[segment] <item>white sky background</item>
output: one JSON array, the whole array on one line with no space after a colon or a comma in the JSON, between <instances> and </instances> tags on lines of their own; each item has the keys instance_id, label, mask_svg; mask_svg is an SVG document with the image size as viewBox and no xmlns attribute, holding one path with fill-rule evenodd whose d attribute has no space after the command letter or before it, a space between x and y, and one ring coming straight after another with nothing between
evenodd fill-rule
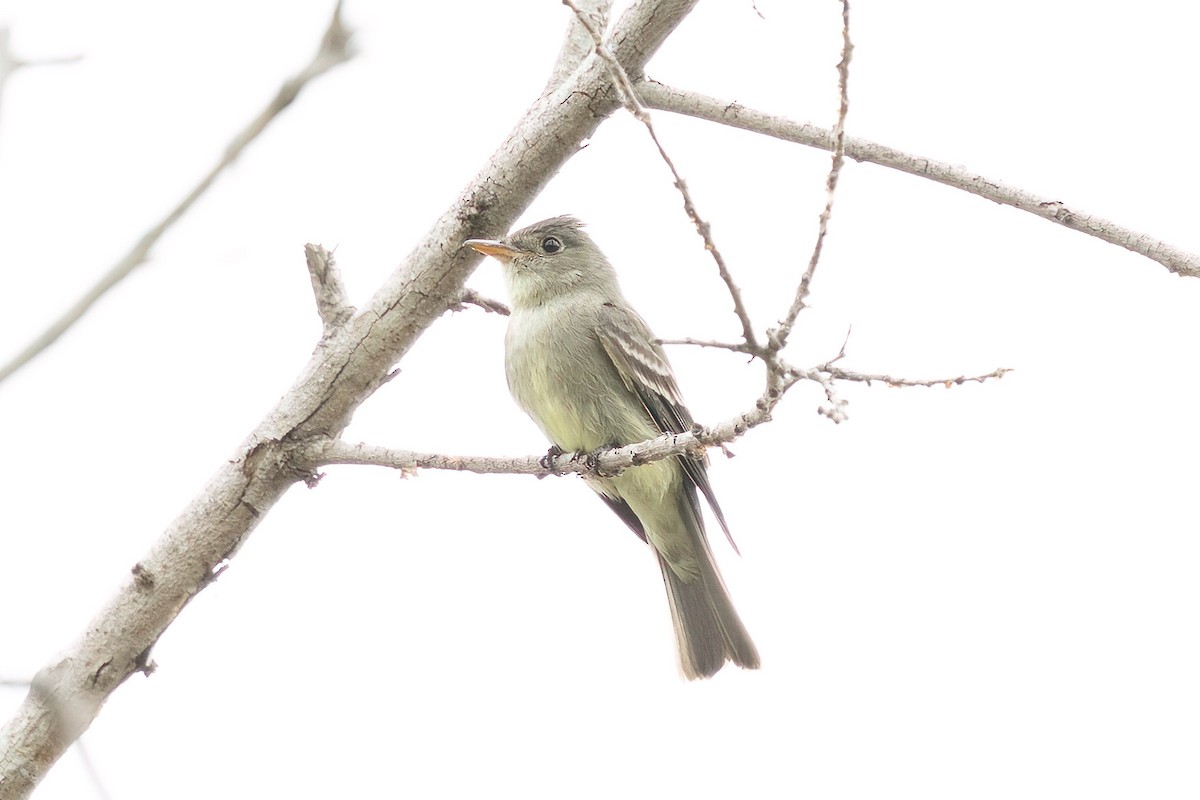
<instances>
[{"instance_id":1,"label":"white sky background","mask_svg":"<svg viewBox=\"0 0 1200 800\"><path fill-rule=\"evenodd\" d=\"M316 490L295 487L261 524L227 572L188 607L153 651L158 673L123 685L84 738L112 797L410 796L635 797L1196 797L1200 707L1200 544L1195 511L1200 284L1135 255L974 196L870 165L847 163L814 295L789 352L801 366L828 360L853 324L845 367L921 379L1015 368L1004 380L946 390L842 386L852 418L838 427L818 415L819 388L797 386L771 423L714 456L713 479L744 557L713 541L735 600L762 653L764 668L689 684L677 675L666 603L654 559L579 481L333 468ZM76 637L154 540L293 381L320 334L301 245L334 245L355 302L361 304L479 169L544 84L570 13L556 2L351 3L346 12L362 54L309 88L130 277L60 343L0 388L0 677L27 678ZM0 359L13 353L110 265L202 175L228 141L315 49L330 2L7 2L0 11L23 58L83 53L80 64L24 70L8 83L0 110ZM1130 226L1191 251L1200 250L1195 184L1200 168L1195 10L1184 4L858 2L853 5L850 133L968 168ZM728 299L641 127L620 113L562 171L522 220L578 213L619 269L627 294L661 336L735 337ZM655 120L763 329L782 314L812 246L828 155L659 112ZM840 19L836 2L748 2L708 2L692 14L647 68L653 78L823 125L833 122ZM503 319L474 309L439 320L356 417L346 439L458 454L539 454L547 444L507 397L502 368ZM713 424L746 408L761 389L761 369L723 352L670 350L694 415ZM36 793L42 799L90 796L79 758L68 753ZM469 285L502 297L497 265L484 261ZM5 718L24 693L0 688Z\"/></svg>"}]
</instances>

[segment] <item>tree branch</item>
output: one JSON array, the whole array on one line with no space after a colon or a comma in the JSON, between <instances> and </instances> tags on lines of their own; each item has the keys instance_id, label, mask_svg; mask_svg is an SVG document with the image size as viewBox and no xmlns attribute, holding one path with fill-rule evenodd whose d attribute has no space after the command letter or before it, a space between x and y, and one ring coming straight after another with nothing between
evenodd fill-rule
<instances>
[{"instance_id":1,"label":"tree branch","mask_svg":"<svg viewBox=\"0 0 1200 800\"><path fill-rule=\"evenodd\" d=\"M306 263L310 276L317 308L323 324L323 338L329 338L336 328L344 324L353 316L355 310L348 302L346 290L332 253L320 245L306 244L305 249Z\"/></svg>"},{"instance_id":2,"label":"tree branch","mask_svg":"<svg viewBox=\"0 0 1200 800\"><path fill-rule=\"evenodd\" d=\"M407 478L420 468L488 474L514 474L544 477L555 475L579 474L612 477L627 469L683 454L700 455L708 448L721 446L738 438L751 429L769 420L771 411L785 392L803 376L796 376L787 381L782 391L761 397L754 408L712 427L696 426L690 431L678 434L667 434L648 440L616 448L602 448L592 453L567 452L552 457L544 456L503 457L443 455L396 449L364 444L351 444L336 440L312 441L304 452L296 455L295 465L311 472L323 466L338 465L368 465L400 470Z\"/></svg>"},{"instance_id":3,"label":"tree branch","mask_svg":"<svg viewBox=\"0 0 1200 800\"><path fill-rule=\"evenodd\" d=\"M17 70L33 66L43 66L76 63L82 59L80 55L34 60L23 59L14 55L11 50L11 29L6 26L0 26L0 91L1 93L7 81Z\"/></svg>"},{"instance_id":4,"label":"tree branch","mask_svg":"<svg viewBox=\"0 0 1200 800\"><path fill-rule=\"evenodd\" d=\"M494 313L508 317L511 313L511 309L503 302L483 296L471 288L464 288L457 298L453 301L449 307L451 311L461 311L468 305L474 305L489 313Z\"/></svg>"},{"instance_id":5,"label":"tree branch","mask_svg":"<svg viewBox=\"0 0 1200 800\"><path fill-rule=\"evenodd\" d=\"M352 444L339 440L312 440L303 452L295 454L295 467L312 473L324 466L341 465L376 466L399 470L404 477L412 477L419 469L428 469L486 474L530 475L540 478L573 474L613 477L627 469L678 455L700 455L709 448L723 446L770 419L770 412L786 392L800 380L809 380L821 385L830 404L817 410L836 423L846 420L845 401L838 396L835 381L842 380L867 383L880 382L893 387L946 387L1001 378L1013 370L1002 367L984 375L918 380L857 372L832 365L844 355L844 351L834 359L806 370L784 367L786 375L780 387L761 396L754 408L712 427L696 426L691 431L680 434L668 434L618 448L603 448L591 453L567 452L552 456L521 456L517 457L450 455L395 449L362 443ZM696 345L736 349L745 345L694 341Z\"/></svg>"},{"instance_id":6,"label":"tree branch","mask_svg":"<svg viewBox=\"0 0 1200 800\"><path fill-rule=\"evenodd\" d=\"M898 378L883 374L862 373L833 366L831 361L814 368L835 379L865 383L869 385L875 382L883 383L891 387L924 387L943 386L947 388L969 382L982 383L990 379L999 379L1014 370L1010 368L998 368L988 373L969 377L965 376L920 380Z\"/></svg>"},{"instance_id":7,"label":"tree branch","mask_svg":"<svg viewBox=\"0 0 1200 800\"><path fill-rule=\"evenodd\" d=\"M311 440L339 438L356 408L387 378L390 369L455 299L480 256L460 250L462 240L508 227L607 115L618 107L612 81L603 65L594 61L578 69L562 86L535 102L496 152L364 308L324 342L280 402L221 465L199 495L181 513L133 569L109 604L87 625L79 640L42 669L18 711L0 732L0 761L6 781L0 787L0 799L26 797L69 745L89 726L105 700L132 674L147 670L150 649L187 603L217 575L292 483L310 476L301 457ZM645 62L691 9L696 0L663 0L634 4L614 28L615 51L631 74L640 74Z\"/></svg>"},{"instance_id":8,"label":"tree branch","mask_svg":"<svg viewBox=\"0 0 1200 800\"><path fill-rule=\"evenodd\" d=\"M530 475L540 478L573 474L613 477L630 468L681 455L699 456L707 449L722 446L739 438L753 428L770 420L772 409L800 379L815 382L823 388L830 405L818 408L818 413L837 423L846 420L846 402L838 396L835 381L840 380L870 383L881 382L893 387L950 386L1001 378L1012 370L1003 367L979 376L917 380L857 372L833 366L835 359L808 369L787 368L778 388L770 389L757 400L754 408L711 427L697 425L689 432L665 435L618 448L601 448L591 453L567 452L552 456L479 456L438 454L396 449L362 443L352 444L339 440L311 440L304 451L295 455L294 466L312 473L324 466L343 465L376 466L398 470L406 477L412 477L420 468L486 474ZM707 345L726 346L719 343L700 343Z\"/></svg>"},{"instance_id":9,"label":"tree branch","mask_svg":"<svg viewBox=\"0 0 1200 800\"><path fill-rule=\"evenodd\" d=\"M213 184L222 172L233 163L253 140L258 137L277 116L293 102L308 83L352 57L353 53L349 45L350 34L340 19L341 0L339 1L318 50L308 65L281 86L275 96L252 122L233 138L221 158L189 193L161 220L142 236L130 251L43 332L0 369L0 383L53 344L57 339L86 314L101 297L147 260L152 248L174 223L178 221Z\"/></svg>"},{"instance_id":10,"label":"tree branch","mask_svg":"<svg viewBox=\"0 0 1200 800\"><path fill-rule=\"evenodd\" d=\"M637 90L618 59L605 44L599 30L573 0L561 0L574 11L578 20L591 36L597 54L606 64L612 75L623 105L646 129L660 156L672 174L675 186L682 196L685 212L702 238L705 248L711 255L733 301L735 313L743 329L743 335L747 348L757 353L761 349L739 288L733 278L721 253L712 237L710 224L701 218L684 180L658 137L650 115L638 98Z\"/></svg>"},{"instance_id":11,"label":"tree branch","mask_svg":"<svg viewBox=\"0 0 1200 800\"><path fill-rule=\"evenodd\" d=\"M877 164L919 177L926 178L1035 215L1073 230L1090 235L1156 261L1180 276L1200 277L1200 255L1188 252L1108 220L1073 209L1061 201L1033 194L946 163L905 153L878 143L847 136L844 142L844 155L857 161ZM821 149L832 151L835 145L832 133L828 130L745 107L735 102L727 101L645 80L636 87L643 103L650 108L678 113Z\"/></svg>"},{"instance_id":12,"label":"tree branch","mask_svg":"<svg viewBox=\"0 0 1200 800\"><path fill-rule=\"evenodd\" d=\"M571 17L566 35L561 49L543 93L549 92L556 88L579 67L591 53L593 48L593 36L576 11L576 15ZM597 21L601 29L606 28L612 4L611 0L578 0L583 12Z\"/></svg>"},{"instance_id":13,"label":"tree branch","mask_svg":"<svg viewBox=\"0 0 1200 800\"><path fill-rule=\"evenodd\" d=\"M674 339L655 339L659 345L688 345L716 349L721 349L744 354L754 357L758 357L758 351L750 348L743 342L723 342L712 340L702 340L689 337Z\"/></svg>"},{"instance_id":14,"label":"tree branch","mask_svg":"<svg viewBox=\"0 0 1200 800\"><path fill-rule=\"evenodd\" d=\"M839 109L832 135L833 142L831 167L826 180L826 201L818 222L818 232L807 268L801 278L792 304L778 327L768 333L768 350L776 354L783 348L799 314L803 309L815 271L819 263L833 208L839 176L843 165L845 138L845 124L849 106L848 92L849 68L853 47L850 37L849 1L842 0L842 34L843 44L841 58L837 66L839 95Z\"/></svg>"}]
</instances>

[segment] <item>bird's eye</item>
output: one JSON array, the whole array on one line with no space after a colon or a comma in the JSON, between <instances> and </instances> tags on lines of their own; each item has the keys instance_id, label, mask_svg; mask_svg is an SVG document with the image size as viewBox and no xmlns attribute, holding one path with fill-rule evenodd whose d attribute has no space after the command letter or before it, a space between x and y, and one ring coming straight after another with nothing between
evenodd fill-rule
<instances>
[{"instance_id":1,"label":"bird's eye","mask_svg":"<svg viewBox=\"0 0 1200 800\"><path fill-rule=\"evenodd\" d=\"M548 254L553 254L558 252L562 249L562 245L559 239L551 236L542 240L541 247L544 252Z\"/></svg>"}]
</instances>

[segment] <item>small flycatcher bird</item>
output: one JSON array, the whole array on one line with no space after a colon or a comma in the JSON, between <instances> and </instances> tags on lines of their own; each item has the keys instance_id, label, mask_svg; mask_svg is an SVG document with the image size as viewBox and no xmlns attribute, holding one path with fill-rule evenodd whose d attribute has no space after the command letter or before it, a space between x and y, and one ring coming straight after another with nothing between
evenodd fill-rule
<instances>
[{"instance_id":1,"label":"small flycatcher bird","mask_svg":"<svg viewBox=\"0 0 1200 800\"><path fill-rule=\"evenodd\" d=\"M589 451L608 446L624 446L668 433L688 432L695 424L683 401L667 358L649 328L622 295L614 269L574 216L560 216L531 225L498 240L470 239L463 244L501 261L513 308L505 340L507 382L514 398L560 451ZM588 483L604 501L655 552L666 588L683 673L690 679L711 677L728 661L752 670L760 665L758 652L737 614L716 565L706 537L697 490L704 496L727 536L729 531L706 474L707 459L683 455L631 468L613 478L589 477Z\"/></svg>"}]
</instances>

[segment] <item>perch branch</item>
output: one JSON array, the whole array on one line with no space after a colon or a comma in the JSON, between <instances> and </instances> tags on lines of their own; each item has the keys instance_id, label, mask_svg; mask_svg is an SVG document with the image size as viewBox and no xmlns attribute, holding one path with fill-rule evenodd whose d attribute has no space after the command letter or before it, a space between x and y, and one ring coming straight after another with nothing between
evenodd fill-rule
<instances>
[{"instance_id":1,"label":"perch branch","mask_svg":"<svg viewBox=\"0 0 1200 800\"><path fill-rule=\"evenodd\" d=\"M836 380L871 383L877 381L893 386L949 386L1000 378L1012 370L1000 368L984 375L926 380L916 380L856 372L832 366L834 360L807 369L785 368L777 386L767 390L756 402L754 408L711 427L697 425L689 432L665 435L618 448L603 448L591 453L567 452L551 457L533 455L515 457L448 455L396 449L362 443L354 444L328 439L311 441L305 450L296 455L293 464L298 468L313 472L321 467L337 465L377 466L398 470L406 477L425 469L491 474L531 475L536 477L575 474L611 477L629 468L680 455L700 456L707 448L720 447L739 438L751 429L769 421L773 409L787 392L802 379L821 385L829 404L818 408L818 413L837 423L846 420L846 403L837 393Z\"/></svg>"},{"instance_id":2,"label":"perch branch","mask_svg":"<svg viewBox=\"0 0 1200 800\"><path fill-rule=\"evenodd\" d=\"M296 460L296 465L310 471L329 465L371 465L396 469L407 475L419 469L462 471L484 474L522 474L543 477L551 475L582 474L613 476L629 468L683 454L697 455L710 447L717 447L737 439L751 429L769 420L771 412L787 390L806 375L794 375L785 379L780 389L764 394L752 409L712 427L696 426L690 431L678 434L667 434L645 441L617 448L604 448L593 453L568 452L549 458L544 456L500 457L441 455L336 441L313 442Z\"/></svg>"}]
</instances>

